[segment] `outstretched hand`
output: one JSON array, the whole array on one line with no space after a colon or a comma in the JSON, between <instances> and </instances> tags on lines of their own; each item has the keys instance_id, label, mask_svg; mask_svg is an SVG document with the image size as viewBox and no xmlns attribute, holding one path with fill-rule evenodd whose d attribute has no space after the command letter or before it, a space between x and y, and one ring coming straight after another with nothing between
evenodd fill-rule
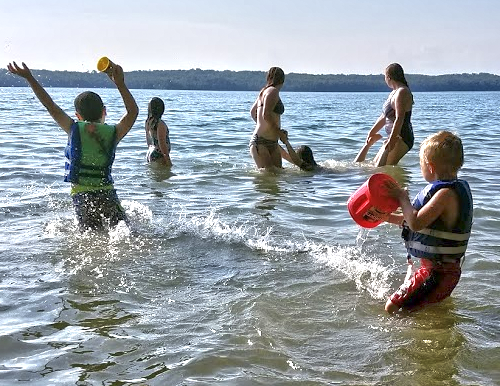
<instances>
[{"instance_id":1,"label":"outstretched hand","mask_svg":"<svg viewBox=\"0 0 500 386\"><path fill-rule=\"evenodd\" d=\"M371 146L376 142L382 138L382 135L378 133L376 133L370 136L371 135L369 135L366 140L366 144L370 146Z\"/></svg>"},{"instance_id":2,"label":"outstretched hand","mask_svg":"<svg viewBox=\"0 0 500 386\"><path fill-rule=\"evenodd\" d=\"M26 79L28 79L33 76L30 69L27 66L23 61L22 64L22 68L18 66L16 62L12 62L7 65L7 68L9 72L15 75L17 75Z\"/></svg>"},{"instance_id":3,"label":"outstretched hand","mask_svg":"<svg viewBox=\"0 0 500 386\"><path fill-rule=\"evenodd\" d=\"M123 69L120 65L114 64L112 68L112 71L108 72L106 72L109 77L116 85L120 85L124 84L124 74Z\"/></svg>"},{"instance_id":4,"label":"outstretched hand","mask_svg":"<svg viewBox=\"0 0 500 386\"><path fill-rule=\"evenodd\" d=\"M282 141L280 142L286 143L284 142L288 141L288 132L285 130L281 130L280 128L279 139Z\"/></svg>"},{"instance_id":5,"label":"outstretched hand","mask_svg":"<svg viewBox=\"0 0 500 386\"><path fill-rule=\"evenodd\" d=\"M407 189L405 188L401 188L398 184L391 181L387 181L383 184L386 190L388 196L395 198L399 200L403 198L409 199L409 194Z\"/></svg>"}]
</instances>

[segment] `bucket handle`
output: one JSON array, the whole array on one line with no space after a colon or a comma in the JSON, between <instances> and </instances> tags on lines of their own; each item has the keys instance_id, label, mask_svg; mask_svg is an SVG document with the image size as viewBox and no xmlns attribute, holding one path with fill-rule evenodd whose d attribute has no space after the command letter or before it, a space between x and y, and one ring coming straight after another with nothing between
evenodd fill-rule
<instances>
[{"instance_id":1,"label":"bucket handle","mask_svg":"<svg viewBox=\"0 0 500 386\"><path fill-rule=\"evenodd\" d=\"M371 202L367 200L363 205L361 205L355 213L357 215L364 214L369 207L371 206Z\"/></svg>"}]
</instances>

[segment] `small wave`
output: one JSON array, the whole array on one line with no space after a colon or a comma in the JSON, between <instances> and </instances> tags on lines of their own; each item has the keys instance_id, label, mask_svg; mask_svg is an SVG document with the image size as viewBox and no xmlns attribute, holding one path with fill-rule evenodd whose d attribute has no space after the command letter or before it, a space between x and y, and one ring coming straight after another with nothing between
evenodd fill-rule
<instances>
[{"instance_id":1,"label":"small wave","mask_svg":"<svg viewBox=\"0 0 500 386\"><path fill-rule=\"evenodd\" d=\"M367 259L367 256L363 253L361 248L356 246L329 246L318 244L311 253L317 261L324 264L329 267L342 272L351 280L355 283L357 289L361 291L366 291L375 299L384 299L391 290L391 284L389 280L392 271L385 266L380 261L373 259Z\"/></svg>"},{"instance_id":2,"label":"small wave","mask_svg":"<svg viewBox=\"0 0 500 386\"><path fill-rule=\"evenodd\" d=\"M389 280L392 270L383 265L381 261L367 258L362 249L362 245L350 246L336 246L310 240L304 235L302 239L290 237L277 231L271 226L263 228L259 224L248 221L229 223L220 217L216 207L212 207L200 214L193 214L184 209L180 211L176 218L160 218L159 222L154 221L152 211L145 205L132 201L122 201L130 220L130 227L122 223L105 233L86 232L80 233L74 219L55 219L46 226L45 233L47 237L55 237L65 235L69 232L78 235L73 238L75 249L80 251L80 256L70 264L72 273L78 272L82 263L95 267L98 261L116 261L131 255L129 248L135 248L143 254L150 236L174 238L187 234L203 239L226 243L243 245L253 250L274 254L284 254L307 253L315 260L343 273L354 282L358 290L368 292L374 299L382 299L389 293L391 286ZM364 240L362 235L358 235L357 244L362 244ZM100 253L91 251L100 245ZM142 238L141 234L148 235Z\"/></svg>"},{"instance_id":3,"label":"small wave","mask_svg":"<svg viewBox=\"0 0 500 386\"><path fill-rule=\"evenodd\" d=\"M189 218L183 216L180 221L181 231L196 235L200 237L231 243L241 243L252 249L266 252L285 253L307 253L317 261L344 273L347 277L355 283L358 290L367 292L375 299L383 299L391 290L390 278L392 271L380 261L373 259L368 259L362 250L362 246L333 246L308 240L305 236L302 240L292 240L273 231L273 227L269 227L264 230L246 222L242 224L228 224L218 217L216 208L212 208L208 214ZM361 236L358 241L363 241Z\"/></svg>"}]
</instances>

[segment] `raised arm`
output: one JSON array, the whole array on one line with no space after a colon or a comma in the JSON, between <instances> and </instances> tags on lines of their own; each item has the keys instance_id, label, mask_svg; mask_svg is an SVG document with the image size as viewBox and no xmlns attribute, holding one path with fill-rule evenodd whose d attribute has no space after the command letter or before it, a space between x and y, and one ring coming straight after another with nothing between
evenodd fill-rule
<instances>
[{"instance_id":1,"label":"raised arm","mask_svg":"<svg viewBox=\"0 0 500 386\"><path fill-rule=\"evenodd\" d=\"M111 73L108 75L113 82L115 83L124 103L126 109L126 113L124 115L116 125L117 137L117 142L119 142L129 131L131 129L137 118L139 110L136 102L126 85L124 79L124 75L122 67L118 65L114 65Z\"/></svg>"},{"instance_id":2,"label":"raised arm","mask_svg":"<svg viewBox=\"0 0 500 386\"><path fill-rule=\"evenodd\" d=\"M30 70L24 62L22 64L22 68L17 65L15 61L8 64L7 68L10 73L25 78L35 95L46 109L55 121L65 132L69 134L71 125L73 122L72 118L65 113L52 99L46 91L33 76Z\"/></svg>"},{"instance_id":3,"label":"raised arm","mask_svg":"<svg viewBox=\"0 0 500 386\"><path fill-rule=\"evenodd\" d=\"M286 130L281 130L280 133L280 139L282 143L286 146L287 150L286 152L280 145L280 151L282 158L289 162L294 164L299 167L301 167L303 163L303 161L297 154L289 142L288 138L288 134Z\"/></svg>"},{"instance_id":4,"label":"raised arm","mask_svg":"<svg viewBox=\"0 0 500 386\"><path fill-rule=\"evenodd\" d=\"M354 162L361 162L365 161L366 157L367 154L372 145L377 141L382 138L382 135L376 133L371 136L368 136L363 147L361 149L355 159Z\"/></svg>"}]
</instances>

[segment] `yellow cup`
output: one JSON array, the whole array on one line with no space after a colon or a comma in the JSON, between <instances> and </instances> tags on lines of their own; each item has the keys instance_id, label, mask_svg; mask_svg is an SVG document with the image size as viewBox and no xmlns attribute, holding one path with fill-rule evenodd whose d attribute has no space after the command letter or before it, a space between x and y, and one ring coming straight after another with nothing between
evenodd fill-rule
<instances>
[{"instance_id":1,"label":"yellow cup","mask_svg":"<svg viewBox=\"0 0 500 386\"><path fill-rule=\"evenodd\" d=\"M103 72L110 73L114 64L109 58L105 57L101 57L98 61L97 63L97 67L98 71Z\"/></svg>"}]
</instances>

